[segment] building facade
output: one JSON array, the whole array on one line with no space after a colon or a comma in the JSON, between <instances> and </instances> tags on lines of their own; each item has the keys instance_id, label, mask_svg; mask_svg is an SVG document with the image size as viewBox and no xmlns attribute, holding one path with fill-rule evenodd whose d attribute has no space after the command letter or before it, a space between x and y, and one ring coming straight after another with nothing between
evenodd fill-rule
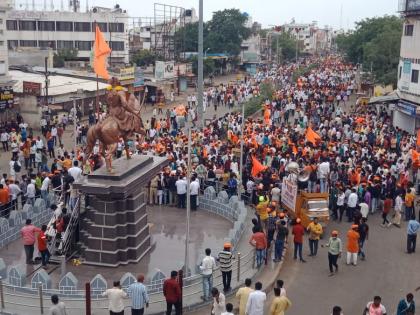
<instances>
[{"instance_id":1,"label":"building facade","mask_svg":"<svg viewBox=\"0 0 420 315\"><path fill-rule=\"evenodd\" d=\"M401 98L394 108L393 119L393 125L403 129L411 133L415 132L417 128L420 128L420 83L419 79L420 67L420 2L413 0L400 0L399 5L399 10L404 18L404 23L401 41L400 58L398 72L398 90Z\"/></svg>"},{"instance_id":2,"label":"building facade","mask_svg":"<svg viewBox=\"0 0 420 315\"><path fill-rule=\"evenodd\" d=\"M12 9L12 5L13 5L11 0L0 0L0 86L4 87L5 86L10 86L10 76L8 76L8 64L9 66L8 57L7 40L6 35L7 31L6 30L6 21L8 12Z\"/></svg>"},{"instance_id":3,"label":"building facade","mask_svg":"<svg viewBox=\"0 0 420 315\"><path fill-rule=\"evenodd\" d=\"M299 51L301 52L313 54L316 53L321 53L330 49L331 49L332 38L333 32L331 27L327 26L323 28L318 26L316 20L311 23L296 23L293 19L292 22L288 24L285 24L280 27L280 32L284 32L289 33L299 42Z\"/></svg>"},{"instance_id":4,"label":"building facade","mask_svg":"<svg viewBox=\"0 0 420 315\"><path fill-rule=\"evenodd\" d=\"M86 12L62 11L49 11L10 10L6 13L5 24L5 37L7 40L7 48L10 50L15 50L32 48L51 49L55 51L65 49L77 49L79 58L84 58L88 61L91 56L95 33L95 25L99 26L110 46L112 51L109 62L113 64L123 64L129 62L128 22L128 14L123 10L118 7L112 9L95 7Z\"/></svg>"}]
</instances>

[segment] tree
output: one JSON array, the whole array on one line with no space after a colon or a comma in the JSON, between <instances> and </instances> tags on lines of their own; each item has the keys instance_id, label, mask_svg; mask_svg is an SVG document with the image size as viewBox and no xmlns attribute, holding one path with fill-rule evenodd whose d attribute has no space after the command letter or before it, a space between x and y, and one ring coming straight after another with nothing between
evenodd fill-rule
<instances>
[{"instance_id":1,"label":"tree","mask_svg":"<svg viewBox=\"0 0 420 315\"><path fill-rule=\"evenodd\" d=\"M235 9L228 9L215 12L211 20L203 25L203 40L204 50L215 53L225 53L236 56L240 54L242 41L251 35L251 29L245 26L248 16ZM177 51L197 52L198 48L198 23L194 23L185 26L176 32L175 37L175 46Z\"/></svg>"},{"instance_id":2,"label":"tree","mask_svg":"<svg viewBox=\"0 0 420 315\"><path fill-rule=\"evenodd\" d=\"M246 27L245 24L248 20L248 16L242 13L237 9L226 9L224 10L215 12L211 20L207 24L208 35L206 38L205 47L209 47L212 52L226 53L235 56L240 54L242 41L248 38L251 34L251 29Z\"/></svg>"},{"instance_id":3,"label":"tree","mask_svg":"<svg viewBox=\"0 0 420 315\"><path fill-rule=\"evenodd\" d=\"M55 68L59 68L64 67L64 62L67 60L71 60L77 57L78 53L78 50L76 49L61 49L54 53L53 60L53 65Z\"/></svg>"},{"instance_id":4,"label":"tree","mask_svg":"<svg viewBox=\"0 0 420 315\"><path fill-rule=\"evenodd\" d=\"M339 51L345 54L348 61L355 63L361 63L366 70L372 67L373 73L375 77L375 81L382 84L392 84L396 85L397 77L397 70L399 61L402 24L402 19L396 16L386 16L382 17L366 19L356 23L356 30L352 33L344 34L338 36L336 41Z\"/></svg>"},{"instance_id":5,"label":"tree","mask_svg":"<svg viewBox=\"0 0 420 315\"><path fill-rule=\"evenodd\" d=\"M157 56L151 51L149 50L142 49L132 56L132 62L133 62L138 66L149 66L147 65L152 64L157 60Z\"/></svg>"},{"instance_id":6,"label":"tree","mask_svg":"<svg viewBox=\"0 0 420 315\"><path fill-rule=\"evenodd\" d=\"M207 76L212 74L215 72L216 66L215 61L212 59L207 58L203 60L203 70L204 76ZM195 75L198 75L198 58L195 56L189 59L191 60L188 61L192 62L192 70Z\"/></svg>"},{"instance_id":7,"label":"tree","mask_svg":"<svg viewBox=\"0 0 420 315\"><path fill-rule=\"evenodd\" d=\"M279 60L282 61L289 61L295 59L296 55L296 40L289 32L287 33L285 32L278 35L273 36L272 39L271 45L274 56L275 55L279 54ZM277 52L277 48L278 46L278 50Z\"/></svg>"}]
</instances>

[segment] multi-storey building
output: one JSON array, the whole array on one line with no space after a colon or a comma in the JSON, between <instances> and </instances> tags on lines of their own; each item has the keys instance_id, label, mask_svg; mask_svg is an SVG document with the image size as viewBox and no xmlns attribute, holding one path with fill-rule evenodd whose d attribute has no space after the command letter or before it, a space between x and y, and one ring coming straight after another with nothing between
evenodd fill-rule
<instances>
[{"instance_id":1,"label":"multi-storey building","mask_svg":"<svg viewBox=\"0 0 420 315\"><path fill-rule=\"evenodd\" d=\"M8 0L0 0L0 86L2 87L6 86L10 86L10 78L8 75L8 52L7 48L6 29L5 30L7 16L8 12L12 9L12 1Z\"/></svg>"},{"instance_id":2,"label":"multi-storey building","mask_svg":"<svg viewBox=\"0 0 420 315\"><path fill-rule=\"evenodd\" d=\"M121 64L128 63L129 59L128 29L127 29L128 13L117 6L111 9L107 8L95 7L86 12L72 11L48 11L11 10L6 13L5 24L5 37L7 40L7 47L11 50L37 47L42 49L52 48L54 51L64 49L77 49L78 53L78 57L88 60L91 56L95 33L95 25L99 26L110 46L112 51L109 62L113 64Z\"/></svg>"},{"instance_id":3,"label":"multi-storey building","mask_svg":"<svg viewBox=\"0 0 420 315\"><path fill-rule=\"evenodd\" d=\"M398 88L400 99L396 105L393 115L393 125L412 133L420 127L420 83L419 79L420 67L420 2L415 0L399 0L399 10L404 19L403 29L401 42L400 57L398 72Z\"/></svg>"}]
</instances>

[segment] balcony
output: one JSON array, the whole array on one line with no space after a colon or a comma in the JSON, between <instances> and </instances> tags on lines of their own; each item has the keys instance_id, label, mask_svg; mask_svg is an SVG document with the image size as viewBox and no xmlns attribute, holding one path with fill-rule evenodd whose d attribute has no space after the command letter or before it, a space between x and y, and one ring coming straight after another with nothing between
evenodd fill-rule
<instances>
[{"instance_id":1,"label":"balcony","mask_svg":"<svg viewBox=\"0 0 420 315\"><path fill-rule=\"evenodd\" d=\"M411 16L420 15L420 1L416 0L399 0L398 7L398 11L402 14L406 16Z\"/></svg>"}]
</instances>

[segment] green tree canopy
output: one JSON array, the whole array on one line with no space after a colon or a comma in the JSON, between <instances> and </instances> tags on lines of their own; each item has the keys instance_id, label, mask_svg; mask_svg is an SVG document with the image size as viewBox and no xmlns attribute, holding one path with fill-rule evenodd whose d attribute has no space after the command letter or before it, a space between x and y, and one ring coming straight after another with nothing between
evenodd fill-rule
<instances>
[{"instance_id":1,"label":"green tree canopy","mask_svg":"<svg viewBox=\"0 0 420 315\"><path fill-rule=\"evenodd\" d=\"M273 34L271 44L274 57L278 53L279 55L279 62L294 60L296 56L296 39L289 33L285 33L285 32L277 35L274 35ZM277 49L278 46L278 51Z\"/></svg>"},{"instance_id":2,"label":"green tree canopy","mask_svg":"<svg viewBox=\"0 0 420 315\"><path fill-rule=\"evenodd\" d=\"M399 61L402 26L402 19L396 16L385 16L383 17L366 19L356 23L356 30L352 33L345 34L337 36L337 45L339 50L346 55L346 57L350 62L363 64L364 68L369 70L371 65L376 82L384 84L392 84L396 85L397 77L397 70Z\"/></svg>"},{"instance_id":3,"label":"green tree canopy","mask_svg":"<svg viewBox=\"0 0 420 315\"><path fill-rule=\"evenodd\" d=\"M149 66L147 65L152 64L159 58L152 52L154 51L142 49L132 56L132 62L133 62L138 66Z\"/></svg>"},{"instance_id":4,"label":"green tree canopy","mask_svg":"<svg viewBox=\"0 0 420 315\"><path fill-rule=\"evenodd\" d=\"M211 20L204 24L203 29L203 40L204 50L206 50L210 53L226 53L230 55L238 55L241 50L241 44L243 40L248 38L251 34L251 29L245 26L248 17L236 9L225 9L225 10L215 12ZM194 52L198 51L198 23L192 23L194 24L189 24L177 31L175 38L175 46L177 51Z\"/></svg>"},{"instance_id":5,"label":"green tree canopy","mask_svg":"<svg viewBox=\"0 0 420 315\"><path fill-rule=\"evenodd\" d=\"M203 60L203 71L205 77L214 73L216 69L216 64L214 60L206 58L206 59ZM191 60L188 61L192 62L192 70L195 75L198 75L198 58L195 56L189 59Z\"/></svg>"},{"instance_id":6,"label":"green tree canopy","mask_svg":"<svg viewBox=\"0 0 420 315\"><path fill-rule=\"evenodd\" d=\"M59 68L64 67L64 63L66 60L70 60L76 58L78 54L78 50L76 49L61 49L63 50L58 50L55 54L54 52L53 61L53 66L57 68Z\"/></svg>"}]
</instances>

